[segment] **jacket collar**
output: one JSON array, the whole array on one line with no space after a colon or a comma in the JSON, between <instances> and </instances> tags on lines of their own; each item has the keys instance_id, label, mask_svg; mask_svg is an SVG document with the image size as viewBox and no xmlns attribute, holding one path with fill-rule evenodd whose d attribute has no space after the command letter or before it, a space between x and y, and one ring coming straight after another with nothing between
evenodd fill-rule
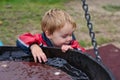
<instances>
[{"instance_id":1,"label":"jacket collar","mask_svg":"<svg viewBox=\"0 0 120 80\"><path fill-rule=\"evenodd\" d=\"M53 45L49 39L47 37L43 31L42 36L43 39L49 47L53 47Z\"/></svg>"}]
</instances>

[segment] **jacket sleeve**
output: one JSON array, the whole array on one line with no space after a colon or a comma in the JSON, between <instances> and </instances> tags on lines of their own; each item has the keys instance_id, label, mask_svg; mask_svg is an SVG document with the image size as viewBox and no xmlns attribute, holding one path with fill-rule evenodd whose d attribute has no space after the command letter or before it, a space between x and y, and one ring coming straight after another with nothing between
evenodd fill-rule
<instances>
[{"instance_id":1,"label":"jacket sleeve","mask_svg":"<svg viewBox=\"0 0 120 80\"><path fill-rule=\"evenodd\" d=\"M87 52L86 51L83 47L80 46L78 41L74 40L71 42L72 49L73 48L79 50L83 52Z\"/></svg>"},{"instance_id":2,"label":"jacket sleeve","mask_svg":"<svg viewBox=\"0 0 120 80\"><path fill-rule=\"evenodd\" d=\"M17 40L16 43L17 47L19 47L25 51L27 53L31 52L30 51L29 47L33 44L35 44L35 43L39 45L42 45L42 41L41 43L42 38L41 34L37 34L33 35L30 33L26 33L21 35L20 35Z\"/></svg>"}]
</instances>

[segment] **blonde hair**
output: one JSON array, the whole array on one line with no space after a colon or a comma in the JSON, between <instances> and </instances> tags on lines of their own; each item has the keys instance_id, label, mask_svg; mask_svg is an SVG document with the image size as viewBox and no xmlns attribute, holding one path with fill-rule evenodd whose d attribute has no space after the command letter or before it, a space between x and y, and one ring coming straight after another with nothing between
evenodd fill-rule
<instances>
[{"instance_id":1,"label":"blonde hair","mask_svg":"<svg viewBox=\"0 0 120 80\"><path fill-rule=\"evenodd\" d=\"M46 30L50 33L48 34L53 34L53 32L60 29L64 26L66 22L68 22L73 25L73 28L76 28L76 24L72 18L69 14L61 10L57 9L51 9L47 12L46 12L42 19L41 23L42 31L45 32Z\"/></svg>"}]
</instances>

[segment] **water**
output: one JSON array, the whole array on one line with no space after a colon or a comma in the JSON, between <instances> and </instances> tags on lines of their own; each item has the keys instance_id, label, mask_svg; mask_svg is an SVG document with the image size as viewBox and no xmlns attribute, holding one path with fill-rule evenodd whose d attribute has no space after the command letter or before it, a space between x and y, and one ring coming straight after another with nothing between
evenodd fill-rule
<instances>
[{"instance_id":1,"label":"water","mask_svg":"<svg viewBox=\"0 0 120 80\"><path fill-rule=\"evenodd\" d=\"M48 62L46 64L56 67L62 70L72 77L73 80L91 80L89 78L85 73L78 69L72 66L68 63L67 62L67 61L61 58L48 58Z\"/></svg>"}]
</instances>

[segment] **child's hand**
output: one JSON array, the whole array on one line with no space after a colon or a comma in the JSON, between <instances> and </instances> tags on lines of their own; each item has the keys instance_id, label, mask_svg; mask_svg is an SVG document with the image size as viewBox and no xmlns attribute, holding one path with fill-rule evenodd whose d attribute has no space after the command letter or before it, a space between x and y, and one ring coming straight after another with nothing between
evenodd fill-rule
<instances>
[{"instance_id":1,"label":"child's hand","mask_svg":"<svg viewBox=\"0 0 120 80\"><path fill-rule=\"evenodd\" d=\"M33 44L30 48L33 56L34 57L34 61L37 62L37 58L40 63L43 61L44 62L48 61L47 60L47 58L45 54L42 50L37 44Z\"/></svg>"},{"instance_id":2,"label":"child's hand","mask_svg":"<svg viewBox=\"0 0 120 80\"><path fill-rule=\"evenodd\" d=\"M62 51L65 52L69 49L74 49L69 45L63 45L61 48Z\"/></svg>"}]
</instances>

